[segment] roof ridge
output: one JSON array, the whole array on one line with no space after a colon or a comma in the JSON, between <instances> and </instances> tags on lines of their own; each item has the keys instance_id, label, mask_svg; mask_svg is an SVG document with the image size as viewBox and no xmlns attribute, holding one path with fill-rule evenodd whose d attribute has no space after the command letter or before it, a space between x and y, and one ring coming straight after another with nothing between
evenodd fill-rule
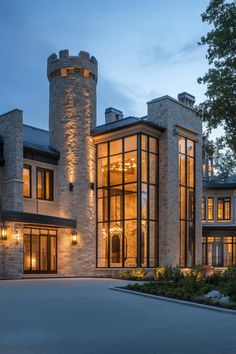
<instances>
[{"instance_id":1,"label":"roof ridge","mask_svg":"<svg viewBox=\"0 0 236 354\"><path fill-rule=\"evenodd\" d=\"M96 128L98 128L104 126L110 125L115 123L118 122L128 119L133 118L137 120L139 120L139 118L137 117L131 116L127 116L129 117L125 117L121 119L106 123L96 126Z\"/></svg>"},{"instance_id":2,"label":"roof ridge","mask_svg":"<svg viewBox=\"0 0 236 354\"><path fill-rule=\"evenodd\" d=\"M23 127L27 127L37 130L43 131L49 133L49 130L44 129L32 126L27 124L23 124Z\"/></svg>"}]
</instances>

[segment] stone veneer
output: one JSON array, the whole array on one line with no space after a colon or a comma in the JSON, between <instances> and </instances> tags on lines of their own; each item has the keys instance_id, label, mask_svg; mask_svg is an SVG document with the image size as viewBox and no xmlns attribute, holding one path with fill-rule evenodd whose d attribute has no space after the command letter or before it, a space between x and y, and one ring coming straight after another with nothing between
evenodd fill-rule
<instances>
[{"instance_id":1,"label":"stone veneer","mask_svg":"<svg viewBox=\"0 0 236 354\"><path fill-rule=\"evenodd\" d=\"M195 187L196 193L195 210L195 264L199 264L202 262L201 255L201 237L202 233L201 214L202 182L202 128L201 121L194 110L182 104L178 101L168 96L165 96L148 102L148 120L154 122L167 130L160 136L159 145L160 162L159 171L159 245L160 265L175 265L179 264L179 190L178 167L178 150L179 152L178 141L179 135L178 130L185 128L181 131L185 136L189 137L193 136L196 140L195 161Z\"/></svg>"},{"instance_id":2,"label":"stone veneer","mask_svg":"<svg viewBox=\"0 0 236 354\"><path fill-rule=\"evenodd\" d=\"M58 216L76 219L79 242L75 245L71 245L71 230L59 230L58 245L58 271L59 275L75 276L92 275L95 269L96 256L96 238L95 191L91 189L91 185L95 180L95 148L89 132L96 126L96 99L97 65L96 59L85 52L80 52L78 56L70 56L67 49L59 52L59 59L55 53L48 58L48 76L50 84L49 125L51 146L60 151L60 158L58 168ZM73 184L73 191L70 191L69 183Z\"/></svg>"},{"instance_id":3,"label":"stone veneer","mask_svg":"<svg viewBox=\"0 0 236 354\"><path fill-rule=\"evenodd\" d=\"M1 195L1 209L5 210L22 211L23 205L23 183L22 179L23 163L23 132L22 111L16 109L0 116L0 132L4 139L4 154L5 162L4 166L1 170L0 182L2 186ZM14 238L14 223L6 223L7 231L7 240L0 240L0 278L6 279L17 278L21 278L23 273L23 248L22 227L17 225L20 237L18 243Z\"/></svg>"}]
</instances>

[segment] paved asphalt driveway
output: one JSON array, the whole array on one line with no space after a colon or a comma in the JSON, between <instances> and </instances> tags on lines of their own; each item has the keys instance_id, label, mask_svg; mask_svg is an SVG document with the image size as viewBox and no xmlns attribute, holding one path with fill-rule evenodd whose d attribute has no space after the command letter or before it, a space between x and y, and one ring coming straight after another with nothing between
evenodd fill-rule
<instances>
[{"instance_id":1,"label":"paved asphalt driveway","mask_svg":"<svg viewBox=\"0 0 236 354\"><path fill-rule=\"evenodd\" d=\"M0 354L134 354L190 354L194 353L205 354L236 354L236 315L226 314L158 300L135 295L111 291L109 287L125 283L121 281L101 279L55 279L47 280L0 281Z\"/></svg>"}]
</instances>

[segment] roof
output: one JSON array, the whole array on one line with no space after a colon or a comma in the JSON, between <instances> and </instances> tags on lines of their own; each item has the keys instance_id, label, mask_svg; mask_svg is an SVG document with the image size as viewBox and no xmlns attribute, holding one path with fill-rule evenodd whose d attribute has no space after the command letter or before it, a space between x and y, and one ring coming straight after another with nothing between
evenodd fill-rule
<instances>
[{"instance_id":1,"label":"roof","mask_svg":"<svg viewBox=\"0 0 236 354\"><path fill-rule=\"evenodd\" d=\"M94 129L91 133L93 136L101 134L120 129L142 123L146 125L151 126L162 131L165 129L152 122L150 122L145 119L146 117L141 118L135 117L130 116L130 117L123 118L119 120L105 124L98 126Z\"/></svg>"},{"instance_id":2,"label":"roof","mask_svg":"<svg viewBox=\"0 0 236 354\"><path fill-rule=\"evenodd\" d=\"M210 190L217 189L219 190L224 189L236 189L236 185L235 181L234 183L222 183L214 181L203 181L203 189L212 189Z\"/></svg>"},{"instance_id":3,"label":"roof","mask_svg":"<svg viewBox=\"0 0 236 354\"><path fill-rule=\"evenodd\" d=\"M50 147L49 140L49 131L34 127L27 125L23 125L23 139L24 147L27 147L35 150L39 150L48 153L56 155L60 155L58 151Z\"/></svg>"}]
</instances>

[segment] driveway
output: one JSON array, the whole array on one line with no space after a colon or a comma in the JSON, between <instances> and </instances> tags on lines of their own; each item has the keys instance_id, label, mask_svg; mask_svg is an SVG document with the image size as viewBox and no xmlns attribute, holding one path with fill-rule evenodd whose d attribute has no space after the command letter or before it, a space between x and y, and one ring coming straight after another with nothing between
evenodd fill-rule
<instances>
[{"instance_id":1,"label":"driveway","mask_svg":"<svg viewBox=\"0 0 236 354\"><path fill-rule=\"evenodd\" d=\"M194 353L205 354L211 354L236 353L236 315L206 310L131 294L122 293L110 290L109 287L124 285L122 281L103 279L42 279L38 280L0 281L0 354L132 354L190 354Z\"/></svg>"}]
</instances>

